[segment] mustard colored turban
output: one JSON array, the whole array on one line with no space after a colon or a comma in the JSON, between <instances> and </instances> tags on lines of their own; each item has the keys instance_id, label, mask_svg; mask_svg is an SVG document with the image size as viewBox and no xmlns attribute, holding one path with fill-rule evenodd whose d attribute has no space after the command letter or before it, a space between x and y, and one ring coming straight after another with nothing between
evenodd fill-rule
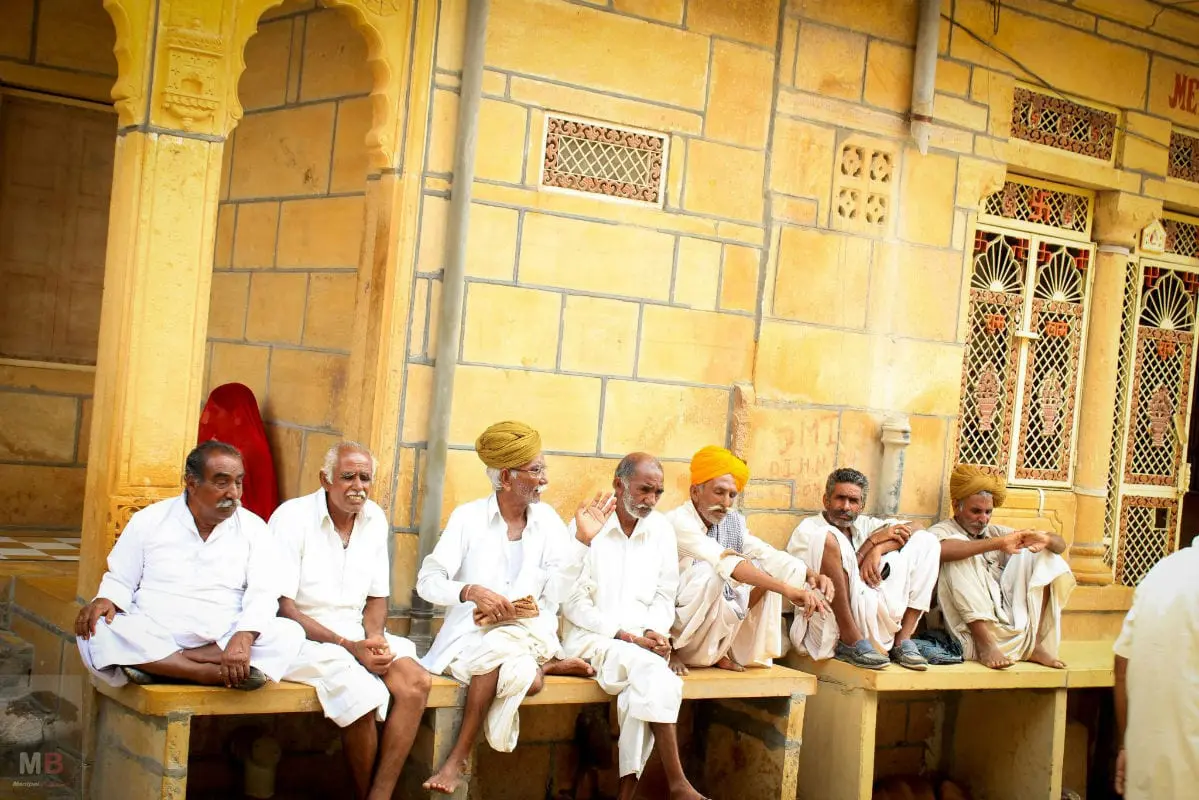
<instances>
[{"instance_id":1,"label":"mustard colored turban","mask_svg":"<svg viewBox=\"0 0 1199 800\"><path fill-rule=\"evenodd\" d=\"M950 480L950 494L953 502L958 502L980 492L989 492L993 497L994 506L999 507L1003 505L1006 499L1006 480L1002 477L986 473L979 467L963 464L954 468Z\"/></svg>"},{"instance_id":2,"label":"mustard colored turban","mask_svg":"<svg viewBox=\"0 0 1199 800\"><path fill-rule=\"evenodd\" d=\"M742 491L749 479L749 469L745 462L726 449L714 446L704 446L693 456L690 467L691 485L698 485L727 474L734 478L738 492Z\"/></svg>"},{"instance_id":3,"label":"mustard colored turban","mask_svg":"<svg viewBox=\"0 0 1199 800\"><path fill-rule=\"evenodd\" d=\"M541 452L541 438L537 431L525 424L517 421L503 421L491 425L476 439L475 446L477 454L487 467L501 469L518 467L531 461Z\"/></svg>"}]
</instances>

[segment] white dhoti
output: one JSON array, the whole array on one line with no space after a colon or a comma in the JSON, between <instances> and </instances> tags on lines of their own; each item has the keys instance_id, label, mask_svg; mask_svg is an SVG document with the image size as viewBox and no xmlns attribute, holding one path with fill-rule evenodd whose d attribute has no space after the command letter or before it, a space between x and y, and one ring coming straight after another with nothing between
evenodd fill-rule
<instances>
[{"instance_id":1,"label":"white dhoti","mask_svg":"<svg viewBox=\"0 0 1199 800\"><path fill-rule=\"evenodd\" d=\"M596 671L596 680L607 693L617 696L617 712L620 731L618 741L618 764L620 777L632 774L640 777L655 744L651 723L676 723L682 699L682 679L672 672L666 660L652 652L634 644L617 640L593 641L584 651L590 655L588 659Z\"/></svg>"},{"instance_id":2,"label":"white dhoti","mask_svg":"<svg viewBox=\"0 0 1199 800\"><path fill-rule=\"evenodd\" d=\"M882 556L880 568L889 567L888 577L877 587L871 587L861 578L856 553L848 538L840 534L834 534L840 548L842 567L847 577L849 609L863 636L880 652L887 653L892 647L906 610L911 608L923 613L929 610L940 563L940 544L933 534L922 530L913 532L906 545ZM798 613L791 632L792 645L816 660L831 658L841 635L834 614L830 614L816 615L806 621L806 629L800 626L802 618ZM814 527L811 531L796 530L788 549L793 555L812 565L821 565L828 529Z\"/></svg>"},{"instance_id":3,"label":"white dhoti","mask_svg":"<svg viewBox=\"0 0 1199 800\"><path fill-rule=\"evenodd\" d=\"M449 664L448 670L453 677L463 683L469 683L473 677L499 669L496 695L489 709L484 727L488 744L497 752L511 752L516 746L519 736L519 707L537 676L540 666L560 653L558 640L548 635L538 626L518 621L493 627L458 653Z\"/></svg>"},{"instance_id":4,"label":"white dhoti","mask_svg":"<svg viewBox=\"0 0 1199 800\"><path fill-rule=\"evenodd\" d=\"M742 665L768 667L786 652L788 644L782 625L783 605L789 606L777 592L767 592L753 608L748 606L751 587L745 584L732 585L731 599L725 592L727 584L713 566L703 561L688 559L691 563L681 572L672 633L675 651L687 666L709 667L727 655ZM806 576L797 561L797 567L787 567L785 573L773 576L789 585L802 586Z\"/></svg>"},{"instance_id":5,"label":"white dhoti","mask_svg":"<svg viewBox=\"0 0 1199 800\"><path fill-rule=\"evenodd\" d=\"M345 727L374 710L379 721L385 720L389 707L390 693L381 677L370 672L344 647L338 644L305 641L297 656L283 676L283 680L304 683L314 688L326 716L340 727ZM407 639L383 633L394 660L405 658L417 659L415 646Z\"/></svg>"},{"instance_id":6,"label":"white dhoti","mask_svg":"<svg viewBox=\"0 0 1199 800\"><path fill-rule=\"evenodd\" d=\"M1061 612L1075 586L1075 580L1068 564L1063 557L1046 549L1038 553L1022 550L1009 558L997 582L990 573L982 557L976 556L942 564L938 595L946 625L961 645L965 659L978 659L968 624L985 620L1003 656L1015 660L1027 660L1038 644L1043 644L1048 654L1056 658L1059 650ZM1049 593L1046 605L1046 589Z\"/></svg>"},{"instance_id":7,"label":"white dhoti","mask_svg":"<svg viewBox=\"0 0 1199 800\"><path fill-rule=\"evenodd\" d=\"M122 686L129 680L119 666L136 666L156 662L184 649L192 649L215 643L223 649L236 631L231 629L217 638L188 631L172 631L149 616L134 610L128 613L118 613L110 624L102 617L98 622L94 633L87 641L77 636L77 642L83 663L97 678L114 687ZM273 681L279 681L299 652L305 640L304 630L294 621L276 617L263 627L250 649L250 663Z\"/></svg>"}]
</instances>

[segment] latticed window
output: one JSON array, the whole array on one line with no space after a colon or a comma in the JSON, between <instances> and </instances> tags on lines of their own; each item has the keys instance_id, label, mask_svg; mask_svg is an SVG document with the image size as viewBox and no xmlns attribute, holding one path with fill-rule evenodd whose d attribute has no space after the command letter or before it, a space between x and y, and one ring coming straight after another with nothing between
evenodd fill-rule
<instances>
[{"instance_id":1,"label":"latticed window","mask_svg":"<svg viewBox=\"0 0 1199 800\"><path fill-rule=\"evenodd\" d=\"M660 206L664 199L663 186L665 174L668 140L666 135L628 128L607 126L603 124L556 115L547 115L541 183L546 187Z\"/></svg>"}]
</instances>

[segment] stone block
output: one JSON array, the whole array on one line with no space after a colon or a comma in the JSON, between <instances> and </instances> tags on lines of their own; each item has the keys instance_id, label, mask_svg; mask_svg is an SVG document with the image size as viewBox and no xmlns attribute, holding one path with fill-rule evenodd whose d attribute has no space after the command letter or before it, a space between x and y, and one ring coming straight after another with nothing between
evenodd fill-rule
<instances>
[{"instance_id":1,"label":"stone block","mask_svg":"<svg viewBox=\"0 0 1199 800\"><path fill-rule=\"evenodd\" d=\"M845 331L811 327L807 325L764 320L761 329L755 375L755 385L759 399L780 399L824 405L845 405L862 407L868 405L871 379L867 365L871 364L873 349L871 338L866 335ZM922 374L918 367L910 375ZM957 404L956 391L953 400Z\"/></svg>"},{"instance_id":2,"label":"stone block","mask_svg":"<svg viewBox=\"0 0 1199 800\"><path fill-rule=\"evenodd\" d=\"M526 212L521 236L519 280L523 283L569 288L581 291L662 300L668 299L674 252L674 237L660 232L626 225L607 224Z\"/></svg>"},{"instance_id":3,"label":"stone block","mask_svg":"<svg viewBox=\"0 0 1199 800\"><path fill-rule=\"evenodd\" d=\"M232 254L232 266L238 269L272 267L275 263L275 254L279 223L279 203L274 201L256 203L245 203L229 207L236 208L236 232L234 236Z\"/></svg>"},{"instance_id":4,"label":"stone block","mask_svg":"<svg viewBox=\"0 0 1199 800\"><path fill-rule=\"evenodd\" d=\"M655 130L699 134L703 125L703 116L698 113L599 93L582 87L563 86L513 75L510 90L511 98L520 103L606 121L611 123ZM542 122L532 126L531 134L535 140L543 136L544 126Z\"/></svg>"},{"instance_id":5,"label":"stone block","mask_svg":"<svg viewBox=\"0 0 1199 800\"><path fill-rule=\"evenodd\" d=\"M975 104L961 98L938 93L935 96L933 117L939 122L958 126L976 131L987 131L988 107Z\"/></svg>"},{"instance_id":6,"label":"stone block","mask_svg":"<svg viewBox=\"0 0 1199 800\"><path fill-rule=\"evenodd\" d=\"M841 0L832 4L825 0L790 0L789 11L803 18L827 23L834 26L862 32L877 37L911 45L915 43L918 14L918 4L916 0L899 0L895 2L879 3L874 0Z\"/></svg>"},{"instance_id":7,"label":"stone block","mask_svg":"<svg viewBox=\"0 0 1199 800\"><path fill-rule=\"evenodd\" d=\"M865 84L863 98L866 103L898 112L905 112L911 107L913 62L914 51L910 48L873 38L869 44L866 63Z\"/></svg>"},{"instance_id":8,"label":"stone block","mask_svg":"<svg viewBox=\"0 0 1199 800\"><path fill-rule=\"evenodd\" d=\"M35 7L35 0L13 0L6 4L6 24L0 31L0 57L22 60L30 59Z\"/></svg>"},{"instance_id":9,"label":"stone block","mask_svg":"<svg viewBox=\"0 0 1199 800\"><path fill-rule=\"evenodd\" d=\"M287 201L282 203L276 265L281 268L298 267L357 267L362 246L365 220L365 197L360 195Z\"/></svg>"},{"instance_id":10,"label":"stone block","mask_svg":"<svg viewBox=\"0 0 1199 800\"><path fill-rule=\"evenodd\" d=\"M414 282L412 298L412 304L409 321L408 356L423 356L426 351L425 337L427 324L429 286L430 279L418 278Z\"/></svg>"},{"instance_id":11,"label":"stone block","mask_svg":"<svg viewBox=\"0 0 1199 800\"><path fill-rule=\"evenodd\" d=\"M492 97L504 97L508 95L509 80L509 76L504 73L491 70L484 70L482 81L482 95Z\"/></svg>"},{"instance_id":12,"label":"stone block","mask_svg":"<svg viewBox=\"0 0 1199 800\"><path fill-rule=\"evenodd\" d=\"M738 310L752 313L756 311L759 292L758 281L761 250L733 245L724 245L724 258L721 273L721 285L720 306L721 310Z\"/></svg>"},{"instance_id":13,"label":"stone block","mask_svg":"<svg viewBox=\"0 0 1199 800\"><path fill-rule=\"evenodd\" d=\"M452 510L460 504L486 496L493 491L485 472L485 468L473 450L452 449L447 452L442 511L440 524L444 526ZM422 467L418 474L420 485L418 496L422 503L425 492L425 477ZM477 426L476 437L489 423L483 424L481 420ZM543 502L549 502L549 497L543 494ZM504 417L495 417L496 422ZM547 494L553 489L547 489ZM551 474L551 486L553 478Z\"/></svg>"},{"instance_id":14,"label":"stone block","mask_svg":"<svg viewBox=\"0 0 1199 800\"><path fill-rule=\"evenodd\" d=\"M419 537L411 533L392 533L393 543L391 558L391 603L393 607L410 608L412 601L412 593L416 583L416 577L420 566ZM410 504L410 499L404 498L403 504L406 509Z\"/></svg>"},{"instance_id":15,"label":"stone block","mask_svg":"<svg viewBox=\"0 0 1199 800\"><path fill-rule=\"evenodd\" d=\"M720 281L722 248L719 242L684 237L679 239L679 247L675 272L673 298L674 302L699 310L715 310Z\"/></svg>"},{"instance_id":16,"label":"stone block","mask_svg":"<svg viewBox=\"0 0 1199 800\"><path fill-rule=\"evenodd\" d=\"M1139 170L1161 177L1166 174L1169 158L1168 146L1172 127L1170 121L1129 111L1126 116L1127 131L1120 141L1120 164L1124 169Z\"/></svg>"},{"instance_id":17,"label":"stone block","mask_svg":"<svg viewBox=\"0 0 1199 800\"><path fill-rule=\"evenodd\" d=\"M770 482L755 480L751 480L741 495L741 500L745 509L764 509L768 510L787 509L791 508L792 490L791 482Z\"/></svg>"},{"instance_id":18,"label":"stone block","mask_svg":"<svg viewBox=\"0 0 1199 800\"><path fill-rule=\"evenodd\" d=\"M964 157L958 159L958 168L956 198L956 205L974 210L979 208L982 200L1001 189L1006 178L1006 165L996 162Z\"/></svg>"},{"instance_id":19,"label":"stone block","mask_svg":"<svg viewBox=\"0 0 1199 800\"><path fill-rule=\"evenodd\" d=\"M298 490L301 495L312 493L321 487L319 474L323 466L325 456L329 449L337 445L342 439L341 435L314 431L304 431L303 453L299 475L299 486Z\"/></svg>"},{"instance_id":20,"label":"stone block","mask_svg":"<svg viewBox=\"0 0 1199 800\"><path fill-rule=\"evenodd\" d=\"M619 459L605 457L553 455L547 457L547 464L550 468L550 487L547 491L545 501L551 504L562 519L569 522L582 499L591 499L597 492L612 490L614 474ZM664 508L660 501L659 508Z\"/></svg>"},{"instance_id":21,"label":"stone block","mask_svg":"<svg viewBox=\"0 0 1199 800\"><path fill-rule=\"evenodd\" d=\"M369 168L366 138L373 123L372 101L370 96L339 101L338 105L334 139L332 172L330 183L330 192L363 192Z\"/></svg>"},{"instance_id":22,"label":"stone block","mask_svg":"<svg viewBox=\"0 0 1199 800\"><path fill-rule=\"evenodd\" d=\"M54 462L71 463L75 458L78 400L73 397L6 392L0 392L0 459L15 461Z\"/></svg>"},{"instance_id":23,"label":"stone block","mask_svg":"<svg viewBox=\"0 0 1199 800\"><path fill-rule=\"evenodd\" d=\"M246 115L239 125L234 145L236 168L232 171L230 197L237 199L321 194L328 190L330 158L336 107L332 102Z\"/></svg>"},{"instance_id":24,"label":"stone block","mask_svg":"<svg viewBox=\"0 0 1199 800\"><path fill-rule=\"evenodd\" d=\"M521 184L525 149L528 115L526 109L516 104L493 99L482 99L479 110L478 131L479 141L487 144L477 150L476 173L477 178L517 184Z\"/></svg>"},{"instance_id":25,"label":"stone block","mask_svg":"<svg viewBox=\"0 0 1199 800\"><path fill-rule=\"evenodd\" d=\"M898 230L900 237L910 242L948 248L951 239L956 173L956 159L952 156L929 154L922 156L913 148L908 148L904 156L900 190Z\"/></svg>"},{"instance_id":26,"label":"stone block","mask_svg":"<svg viewBox=\"0 0 1199 800\"><path fill-rule=\"evenodd\" d=\"M752 374L754 320L749 317L650 305L644 307L637 369L638 376L719 385L750 379Z\"/></svg>"},{"instance_id":27,"label":"stone block","mask_svg":"<svg viewBox=\"0 0 1199 800\"><path fill-rule=\"evenodd\" d=\"M276 349L272 352L270 368L270 386L266 415L272 419L305 426L329 428L338 428L345 387L349 356L296 350Z\"/></svg>"},{"instance_id":28,"label":"stone block","mask_svg":"<svg viewBox=\"0 0 1199 800\"><path fill-rule=\"evenodd\" d=\"M992 136L1003 138L1010 136L1011 128L1011 116L1014 99L1015 79L1009 75L977 67L972 69L970 96L972 100L988 106L990 110L988 133Z\"/></svg>"},{"instance_id":29,"label":"stone block","mask_svg":"<svg viewBox=\"0 0 1199 800\"><path fill-rule=\"evenodd\" d=\"M782 228L773 295L772 315L789 319L852 328L861 328L865 326L871 257L871 243L864 238L838 233L789 227Z\"/></svg>"},{"instance_id":30,"label":"stone block","mask_svg":"<svg viewBox=\"0 0 1199 800\"><path fill-rule=\"evenodd\" d=\"M9 526L80 529L86 471L83 467L0 464L0 518ZM38 487L36 492L29 488Z\"/></svg>"},{"instance_id":31,"label":"stone block","mask_svg":"<svg viewBox=\"0 0 1199 800\"><path fill-rule=\"evenodd\" d=\"M250 283L249 302L245 325L245 337L251 341L296 344L300 342L304 321L308 284L308 275L304 273L256 273Z\"/></svg>"},{"instance_id":32,"label":"stone block","mask_svg":"<svg viewBox=\"0 0 1199 800\"><path fill-rule=\"evenodd\" d=\"M326 98L365 94L370 92L373 84L366 43L361 34L355 29L348 15L343 12L331 10L307 15L303 54L304 58L300 84L300 100L306 102Z\"/></svg>"},{"instance_id":33,"label":"stone block","mask_svg":"<svg viewBox=\"0 0 1199 800\"><path fill-rule=\"evenodd\" d=\"M687 28L698 33L716 35L741 41L771 50L775 48L778 24L778 0L689 0L687 8L686 21Z\"/></svg>"},{"instance_id":34,"label":"stone block","mask_svg":"<svg viewBox=\"0 0 1199 800\"><path fill-rule=\"evenodd\" d=\"M438 23L436 56L438 68L454 71L462 70L466 8L466 0L446 0L441 6Z\"/></svg>"},{"instance_id":35,"label":"stone block","mask_svg":"<svg viewBox=\"0 0 1199 800\"><path fill-rule=\"evenodd\" d=\"M971 67L959 62L943 59L938 59L935 83L935 91L960 96L969 96L971 83Z\"/></svg>"},{"instance_id":36,"label":"stone block","mask_svg":"<svg viewBox=\"0 0 1199 800\"><path fill-rule=\"evenodd\" d=\"M797 88L817 94L849 100L858 100L862 94L866 55L866 36L805 21L800 25L795 83Z\"/></svg>"},{"instance_id":37,"label":"stone block","mask_svg":"<svg viewBox=\"0 0 1199 800\"><path fill-rule=\"evenodd\" d=\"M564 296L558 293L518 287L473 282L467 289L465 329L463 337L463 360L508 366L552 369L556 366L560 322Z\"/></svg>"},{"instance_id":38,"label":"stone block","mask_svg":"<svg viewBox=\"0 0 1199 800\"><path fill-rule=\"evenodd\" d=\"M252 390L260 405L265 402L267 386L267 371L270 353L270 348L263 346L233 344L216 342L211 344L211 355L207 392L218 386L232 382L242 383Z\"/></svg>"},{"instance_id":39,"label":"stone block","mask_svg":"<svg viewBox=\"0 0 1199 800\"><path fill-rule=\"evenodd\" d=\"M426 169L430 172L447 174L454 171L454 144L456 139L457 123L458 94L444 89L435 89L433 95Z\"/></svg>"},{"instance_id":40,"label":"stone block","mask_svg":"<svg viewBox=\"0 0 1199 800\"><path fill-rule=\"evenodd\" d=\"M868 328L871 332L953 342L956 337L964 267L961 252L927 248L896 242L876 244L872 268Z\"/></svg>"},{"instance_id":41,"label":"stone block","mask_svg":"<svg viewBox=\"0 0 1199 800\"><path fill-rule=\"evenodd\" d=\"M676 25L681 24L683 18L684 0L614 0L614 8L619 11Z\"/></svg>"},{"instance_id":42,"label":"stone block","mask_svg":"<svg viewBox=\"0 0 1199 800\"><path fill-rule=\"evenodd\" d=\"M783 117L776 117L772 147L770 186L772 190L789 195L812 197L818 201L820 213L827 214L834 168L835 130Z\"/></svg>"},{"instance_id":43,"label":"stone block","mask_svg":"<svg viewBox=\"0 0 1199 800\"><path fill-rule=\"evenodd\" d=\"M986 36L988 44L981 43L968 36L953 36L950 53L953 58L1000 71L1012 71L1010 58L1014 57L1043 80L1065 92L1124 108L1143 108L1149 57L1147 52L1097 37L1092 34L1046 20L1012 11L1009 25L1001 25L998 34ZM957 22L974 31L990 31L992 4L983 0L964 0L955 4L954 17ZM1078 64L1087 64L1087 69L1079 69Z\"/></svg>"},{"instance_id":44,"label":"stone block","mask_svg":"<svg viewBox=\"0 0 1199 800\"><path fill-rule=\"evenodd\" d=\"M406 374L402 431L402 441L409 443L423 442L427 440L428 428L428 414L432 389L433 367L409 362L406 368Z\"/></svg>"},{"instance_id":45,"label":"stone block","mask_svg":"<svg viewBox=\"0 0 1199 800\"><path fill-rule=\"evenodd\" d=\"M291 16L302 12L311 10L316 7L316 0L283 0L283 2L263 12L259 18L259 24L267 21L285 16Z\"/></svg>"},{"instance_id":46,"label":"stone block","mask_svg":"<svg viewBox=\"0 0 1199 800\"><path fill-rule=\"evenodd\" d=\"M686 210L718 217L760 223L762 219L763 201L763 189L762 184L765 162L763 153L700 140L692 140L688 147L683 206Z\"/></svg>"},{"instance_id":47,"label":"stone block","mask_svg":"<svg viewBox=\"0 0 1199 800\"><path fill-rule=\"evenodd\" d=\"M77 446L77 464L87 464L90 447L90 442L93 400L89 398L84 398L81 403L81 416Z\"/></svg>"},{"instance_id":48,"label":"stone block","mask_svg":"<svg viewBox=\"0 0 1199 800\"><path fill-rule=\"evenodd\" d=\"M876 483L881 473L882 447L880 439L883 414L878 412L844 409L841 414L841 418L836 467L845 466L855 468L867 476L869 480ZM877 509L879 500L878 491L881 487L876 486L874 495L867 498L867 509ZM820 490L823 492L823 476Z\"/></svg>"},{"instance_id":49,"label":"stone block","mask_svg":"<svg viewBox=\"0 0 1199 800\"><path fill-rule=\"evenodd\" d=\"M928 414L950 416L957 414L960 398L960 387L963 349L961 345L898 339L891 342L881 355L881 365L875 371L875 381L880 392L871 406L888 408L913 414Z\"/></svg>"},{"instance_id":50,"label":"stone block","mask_svg":"<svg viewBox=\"0 0 1199 800\"><path fill-rule=\"evenodd\" d=\"M241 273L215 272L212 278L208 325L208 337L238 339L243 338L246 319L250 279L249 274Z\"/></svg>"},{"instance_id":51,"label":"stone block","mask_svg":"<svg viewBox=\"0 0 1199 800\"><path fill-rule=\"evenodd\" d=\"M609 380L606 385L601 451L607 453L625 453L637 450L644 450L666 458L690 458L700 447L723 440L729 418L729 393L726 389L703 388L629 381Z\"/></svg>"},{"instance_id":52,"label":"stone block","mask_svg":"<svg viewBox=\"0 0 1199 800\"><path fill-rule=\"evenodd\" d=\"M552 748L545 745L528 745L518 748L510 753L499 753L484 744L476 750L476 779L488 786L488 797L498 800L525 800L529 798L543 796L550 778ZM547 707L546 711L559 711L553 707Z\"/></svg>"},{"instance_id":53,"label":"stone block","mask_svg":"<svg viewBox=\"0 0 1199 800\"><path fill-rule=\"evenodd\" d=\"M599 422L601 379L594 378L462 364L457 368L455 382L455 400L451 417L449 438L451 443L472 446L481 431L494 422L507 419L523 420L539 429L546 450L589 453L594 452ZM563 414L561 409L570 409L570 414Z\"/></svg>"},{"instance_id":54,"label":"stone block","mask_svg":"<svg viewBox=\"0 0 1199 800\"><path fill-rule=\"evenodd\" d=\"M875 763L875 780L893 776L920 774L924 769L924 748L920 746L907 745L903 746L881 749L876 752Z\"/></svg>"},{"instance_id":55,"label":"stone block","mask_svg":"<svg viewBox=\"0 0 1199 800\"><path fill-rule=\"evenodd\" d=\"M283 105L286 101L287 85L293 20L287 19L260 24L256 32L246 44L244 52L245 69L239 81L237 95L245 111L250 111Z\"/></svg>"},{"instance_id":56,"label":"stone block","mask_svg":"<svg viewBox=\"0 0 1199 800\"><path fill-rule=\"evenodd\" d=\"M784 550L794 530L806 515L788 512L773 512L769 513L750 513L746 515L747 526L752 534L777 549Z\"/></svg>"},{"instance_id":57,"label":"stone block","mask_svg":"<svg viewBox=\"0 0 1199 800\"><path fill-rule=\"evenodd\" d=\"M905 452L904 469L900 500L900 512L906 515L937 515L940 510L946 462L948 423L944 418L913 415L910 419L912 430L911 443Z\"/></svg>"},{"instance_id":58,"label":"stone block","mask_svg":"<svg viewBox=\"0 0 1199 800\"><path fill-rule=\"evenodd\" d=\"M411 447L399 447L395 468L396 480L396 489L389 502L392 526L406 528L414 525L420 510L416 504L414 494L416 483L417 464L419 450ZM376 497L377 502L383 497L379 492ZM416 572L415 567L412 571L414 579Z\"/></svg>"},{"instance_id":59,"label":"stone block","mask_svg":"<svg viewBox=\"0 0 1199 800\"><path fill-rule=\"evenodd\" d=\"M235 219L237 206L225 203L218 207L217 225L215 237L214 256L214 269L222 269L227 268L231 265Z\"/></svg>"},{"instance_id":60,"label":"stone block","mask_svg":"<svg viewBox=\"0 0 1199 800\"><path fill-rule=\"evenodd\" d=\"M876 743L878 747L892 747L906 741L908 705L903 699L884 697L879 700L877 712Z\"/></svg>"},{"instance_id":61,"label":"stone block","mask_svg":"<svg viewBox=\"0 0 1199 800\"><path fill-rule=\"evenodd\" d=\"M751 406L748 444L746 458L754 479L794 482L794 489L791 507L802 509L816 509L821 507L820 499L827 474L836 468L835 458L838 445L839 418L836 410Z\"/></svg>"},{"instance_id":62,"label":"stone block","mask_svg":"<svg viewBox=\"0 0 1199 800\"><path fill-rule=\"evenodd\" d=\"M353 340L353 330L355 318L357 273L334 274L330 273L319 273L310 275L302 339L303 346L327 349L350 350Z\"/></svg>"},{"instance_id":63,"label":"stone block","mask_svg":"<svg viewBox=\"0 0 1199 800\"><path fill-rule=\"evenodd\" d=\"M417 253L416 272L434 273L442 271L445 254L445 239L449 204L448 199L427 195L421 197L421 212ZM468 268L471 261L468 257Z\"/></svg>"},{"instance_id":64,"label":"stone block","mask_svg":"<svg viewBox=\"0 0 1199 800\"><path fill-rule=\"evenodd\" d=\"M518 214L516 210L475 203L471 205L465 267L468 275L506 281L512 281L516 260Z\"/></svg>"},{"instance_id":65,"label":"stone block","mask_svg":"<svg viewBox=\"0 0 1199 800\"><path fill-rule=\"evenodd\" d=\"M276 470L280 500L290 499L300 495L298 491L303 439L303 431L298 428L267 422L265 426L267 436Z\"/></svg>"},{"instance_id":66,"label":"stone block","mask_svg":"<svg viewBox=\"0 0 1199 800\"><path fill-rule=\"evenodd\" d=\"M771 107L775 63L771 53L731 42L716 40L713 44L712 72L704 128L704 137L762 149L766 143Z\"/></svg>"},{"instance_id":67,"label":"stone block","mask_svg":"<svg viewBox=\"0 0 1199 800\"><path fill-rule=\"evenodd\" d=\"M552 79L558 82L590 87L618 94L698 110L704 108L710 39L705 36L585 7L541 0L531 2L499 2L492 8L487 32L486 61L493 68ZM644 59L627 57L631 46L641 53L653 53L655 62L672 65L670 70L646 69ZM557 47L529 47L530 42L539 41L547 30L554 31ZM614 41L628 44L624 47L612 47ZM689 12L689 21L695 19L693 7Z\"/></svg>"},{"instance_id":68,"label":"stone block","mask_svg":"<svg viewBox=\"0 0 1199 800\"><path fill-rule=\"evenodd\" d=\"M632 376L636 357L638 323L640 308L636 303L582 296L567 296L563 322L561 354L561 369L567 371Z\"/></svg>"},{"instance_id":69,"label":"stone block","mask_svg":"<svg viewBox=\"0 0 1199 800\"><path fill-rule=\"evenodd\" d=\"M429 297L427 314L429 318L426 351L431 358L435 358L439 334L439 322L442 306L442 281L434 278L430 283Z\"/></svg>"},{"instance_id":70,"label":"stone block","mask_svg":"<svg viewBox=\"0 0 1199 800\"><path fill-rule=\"evenodd\" d=\"M1160 6L1148 0L1075 0L1074 6L1082 10L1090 11L1102 16L1119 20L1133 25L1139 28L1148 28L1156 19L1161 10Z\"/></svg>"},{"instance_id":71,"label":"stone block","mask_svg":"<svg viewBox=\"0 0 1199 800\"><path fill-rule=\"evenodd\" d=\"M71 0L39 0L37 7L36 60L39 64L115 77L117 73L116 59L113 52L116 41L116 34L111 18L102 5Z\"/></svg>"}]
</instances>

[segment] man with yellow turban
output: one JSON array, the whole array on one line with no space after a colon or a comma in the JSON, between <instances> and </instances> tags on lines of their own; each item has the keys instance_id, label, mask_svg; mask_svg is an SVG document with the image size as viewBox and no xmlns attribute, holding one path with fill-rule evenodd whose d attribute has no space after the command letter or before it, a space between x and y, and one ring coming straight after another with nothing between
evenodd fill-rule
<instances>
[{"instance_id":1,"label":"man with yellow turban","mask_svg":"<svg viewBox=\"0 0 1199 800\"><path fill-rule=\"evenodd\" d=\"M594 675L594 670L582 659L564 659L558 636L558 608L567 591L564 568L572 557L568 532L555 512L539 500L549 481L539 433L523 423L508 421L489 426L476 440L476 449L495 492L455 508L433 552L426 557L418 574L417 592L425 600L446 608L444 624L422 663L433 674L447 673L469 685L461 729L447 760L423 788L452 795L460 785L475 739L485 720L487 741L495 751L512 752L519 736L519 706L526 695L540 691L544 674ZM581 508L577 519L580 540L596 534L603 520Z\"/></svg>"},{"instance_id":2,"label":"man with yellow turban","mask_svg":"<svg viewBox=\"0 0 1199 800\"><path fill-rule=\"evenodd\" d=\"M692 459L690 500L666 514L676 533L680 563L680 580L672 634L675 645L675 667L684 672L687 666L715 666L740 672L745 666L768 666L786 651L787 643L781 626L785 600L799 608L796 617L800 626L815 613L826 614L831 584L799 560L750 535L744 518L733 505L750 477L746 463L724 448L709 446L698 451Z\"/></svg>"},{"instance_id":3,"label":"man with yellow turban","mask_svg":"<svg viewBox=\"0 0 1199 800\"><path fill-rule=\"evenodd\" d=\"M787 552L812 564L832 580L835 590L831 615L812 622L803 636L793 627L792 640L798 650L817 660L834 657L864 669L883 669L893 662L912 670L925 670L929 665L911 638L922 615L929 610L938 572L939 550L937 540L927 531L915 530L905 521L863 515L869 485L866 476L854 468L838 468L827 477L823 499L824 513L803 519L789 538Z\"/></svg>"},{"instance_id":4,"label":"man with yellow turban","mask_svg":"<svg viewBox=\"0 0 1199 800\"><path fill-rule=\"evenodd\" d=\"M1067 548L1064 540L1055 534L1031 530L1018 530L989 523L994 509L1006 501L1006 481L972 465L957 465L949 479L953 516L929 529L940 541L942 566L937 594L946 625L963 647L964 657L997 669L1025 660L1057 668L1066 666L1057 657L1060 640L1060 613L1076 583L1062 553Z\"/></svg>"}]
</instances>

